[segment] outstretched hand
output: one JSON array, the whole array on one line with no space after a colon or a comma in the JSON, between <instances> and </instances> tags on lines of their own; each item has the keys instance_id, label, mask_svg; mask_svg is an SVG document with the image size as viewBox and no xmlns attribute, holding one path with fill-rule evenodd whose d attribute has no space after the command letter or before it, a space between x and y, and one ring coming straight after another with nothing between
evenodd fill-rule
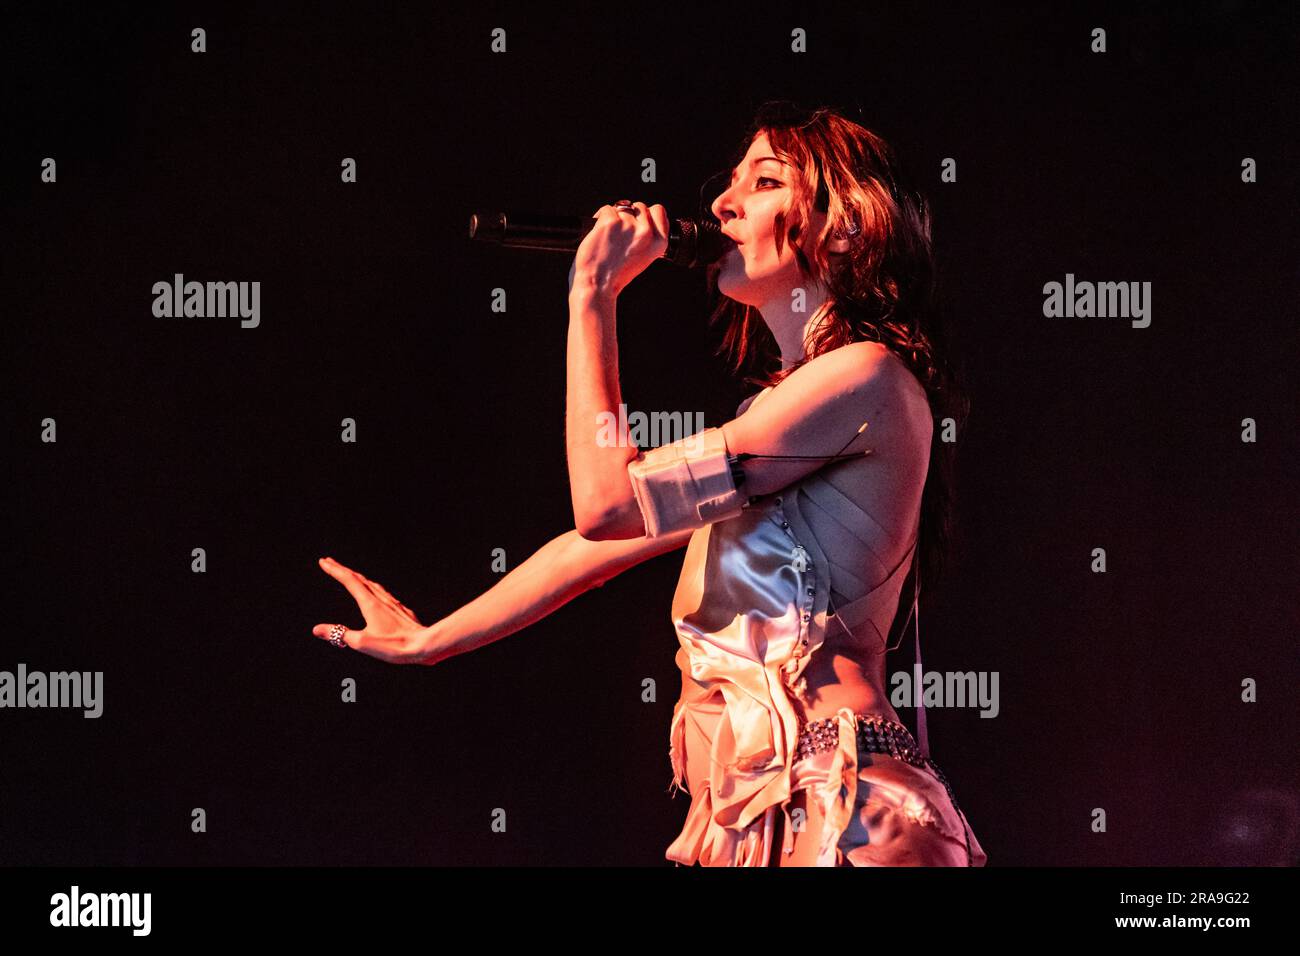
<instances>
[{"instance_id":1,"label":"outstretched hand","mask_svg":"<svg viewBox=\"0 0 1300 956\"><path fill-rule=\"evenodd\" d=\"M330 558L319 558L320 567L344 586L356 601L366 623L362 630L344 629L341 637L350 648L391 663L425 663L431 652L431 629L420 622L413 612L377 583ZM328 641L333 624L318 624L311 630L314 636Z\"/></svg>"}]
</instances>

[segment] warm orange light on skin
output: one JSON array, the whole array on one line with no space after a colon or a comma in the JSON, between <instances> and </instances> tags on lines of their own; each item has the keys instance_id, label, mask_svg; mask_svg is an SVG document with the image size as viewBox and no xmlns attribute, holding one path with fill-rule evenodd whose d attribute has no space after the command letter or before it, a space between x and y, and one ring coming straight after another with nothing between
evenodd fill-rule
<instances>
[{"instance_id":1,"label":"warm orange light on skin","mask_svg":"<svg viewBox=\"0 0 1300 956\"><path fill-rule=\"evenodd\" d=\"M619 274L624 265L617 246L594 229L575 257L574 281L571 289L566 426L571 495L576 524L583 536L596 541L644 536L645 526L626 469L636 452L627 446L597 449L591 425L599 412L616 409L622 398L617 368L616 293L602 290L598 275ZM728 188L713 201L712 208L725 233L739 244L725 256L717 284L723 294L757 308L778 342L785 368L802 359L804 341L821 318L829 294L823 285L802 275L792 243L777 241L777 219L790 207L794 189L801 188L792 166L774 156L766 135L758 134L751 143ZM823 357L793 375L781 397L750 417L754 434L732 422L725 426L731 454L749 450L766 454L831 453L862 424L844 419L841 411L822 412L830 393L864 388L880 358L857 348L836 358ZM753 494L771 482L788 482L815 465L766 460L746 463ZM637 219L666 219L662 208L641 205L639 218L627 213L620 226L629 237L634 223L645 232L641 243L649 243L659 224ZM799 238L806 252L826 221L825 214L813 210L811 226ZM802 310L796 310L795 289L803 289ZM833 381L837 387L823 392Z\"/></svg>"},{"instance_id":2,"label":"warm orange light on skin","mask_svg":"<svg viewBox=\"0 0 1300 956\"><path fill-rule=\"evenodd\" d=\"M777 217L788 208L799 185L796 169L773 155L766 135L760 133L751 143L728 188L715 199L710 209L722 224L723 232L739 244L724 256L717 286L723 295L757 309L780 346L783 367L788 367L803 357L803 344L808 331L820 320L819 309L829 296L824 285L801 276L794 247L788 242L777 243ZM812 238L825 226L826 214L813 210L813 221L800 237L806 253ZM805 311L794 311L794 289L803 288Z\"/></svg>"}]
</instances>

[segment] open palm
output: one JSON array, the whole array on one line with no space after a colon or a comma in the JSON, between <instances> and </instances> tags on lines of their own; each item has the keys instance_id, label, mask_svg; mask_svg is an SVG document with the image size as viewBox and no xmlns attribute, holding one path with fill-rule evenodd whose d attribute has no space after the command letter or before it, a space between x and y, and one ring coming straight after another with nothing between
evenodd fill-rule
<instances>
[{"instance_id":1,"label":"open palm","mask_svg":"<svg viewBox=\"0 0 1300 956\"><path fill-rule=\"evenodd\" d=\"M341 637L350 648L391 663L420 663L429 651L429 628L422 624L412 611L379 584L326 556L319 560L320 567L344 586L356 601L366 623L362 630L345 629ZM313 635L328 640L333 624L319 624L312 628Z\"/></svg>"}]
</instances>

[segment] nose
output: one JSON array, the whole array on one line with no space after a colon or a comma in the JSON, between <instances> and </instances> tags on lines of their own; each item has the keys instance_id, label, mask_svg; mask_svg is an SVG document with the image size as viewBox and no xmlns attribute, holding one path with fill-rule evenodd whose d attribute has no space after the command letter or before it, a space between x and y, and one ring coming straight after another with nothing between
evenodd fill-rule
<instances>
[{"instance_id":1,"label":"nose","mask_svg":"<svg viewBox=\"0 0 1300 956\"><path fill-rule=\"evenodd\" d=\"M732 189L728 188L717 197L713 202L710 207L713 214L718 220L724 224L737 215L732 203L731 196Z\"/></svg>"}]
</instances>

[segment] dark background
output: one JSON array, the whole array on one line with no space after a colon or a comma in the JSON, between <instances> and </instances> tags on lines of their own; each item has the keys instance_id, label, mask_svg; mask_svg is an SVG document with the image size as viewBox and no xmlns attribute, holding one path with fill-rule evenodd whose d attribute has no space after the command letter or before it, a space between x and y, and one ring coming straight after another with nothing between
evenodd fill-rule
<instances>
[{"instance_id":1,"label":"dark background","mask_svg":"<svg viewBox=\"0 0 1300 956\"><path fill-rule=\"evenodd\" d=\"M332 648L309 633L317 622L361 623L352 598L315 563L327 553L384 584L429 622L494 585L490 551L505 548L511 567L572 525L563 440L567 257L494 249L465 238L473 207L584 213L623 196L694 213L701 182L728 164L758 103L778 95L847 106L894 144L936 208L936 238L974 408L959 455L962 544L946 589L921 600L926 669L999 671L1002 713L928 710L932 745L993 865L1262 863L1288 855L1269 835L1296 822L1249 812L1269 787L1294 804L1298 795L1296 316L1297 22L1288 7L1218 4L862 9L746 4L710 11L610 4L552 8L302 5L255 11L206 3L138 13L46 4L4 24L3 271L7 502L6 613L0 669L104 671L104 716L65 710L0 711L0 862L8 864L663 864L690 798L669 796L668 724L678 687L669 605L683 552L652 559L502 642L431 668L402 668ZM702 273L655 263L619 300L624 401L633 409L699 410L719 426L748 392L715 355ZM154 319L151 286L179 271L190 281L261 281L261 327L242 330L237 319ZM1042 285L1078 280L1153 282L1152 326L1120 318L1044 319ZM807 29L811 53L789 53L792 27ZM1089 53L1092 27L1106 27L1109 53ZM359 183L340 183L341 158L357 158ZM358 420L359 443L339 442L341 418ZM342 678L359 681L359 703L339 702ZM43 157L58 160L58 184L38 181ZM208 833L190 833L191 808L207 808ZM490 289L508 289L508 313L490 312ZM1259 703L1239 702L1244 677L1259 681ZM659 182L640 183L642 157L657 159ZM207 29L208 53L190 53L192 27ZM1108 574L1090 573L1092 548L1107 549ZM1240 182L1242 157L1258 161L1259 183ZM488 50L495 26L508 30L508 54ZM942 158L957 158L958 182L939 182ZM191 548L207 549L208 573L190 572ZM1091 808L1107 809L1108 833L1090 832ZM1242 418L1258 420L1258 443L1240 442ZM57 419L58 444L39 441L44 417ZM494 807L508 811L508 834L489 831ZM640 701L644 678L658 681L657 703ZM910 668L910 641L888 669Z\"/></svg>"}]
</instances>

